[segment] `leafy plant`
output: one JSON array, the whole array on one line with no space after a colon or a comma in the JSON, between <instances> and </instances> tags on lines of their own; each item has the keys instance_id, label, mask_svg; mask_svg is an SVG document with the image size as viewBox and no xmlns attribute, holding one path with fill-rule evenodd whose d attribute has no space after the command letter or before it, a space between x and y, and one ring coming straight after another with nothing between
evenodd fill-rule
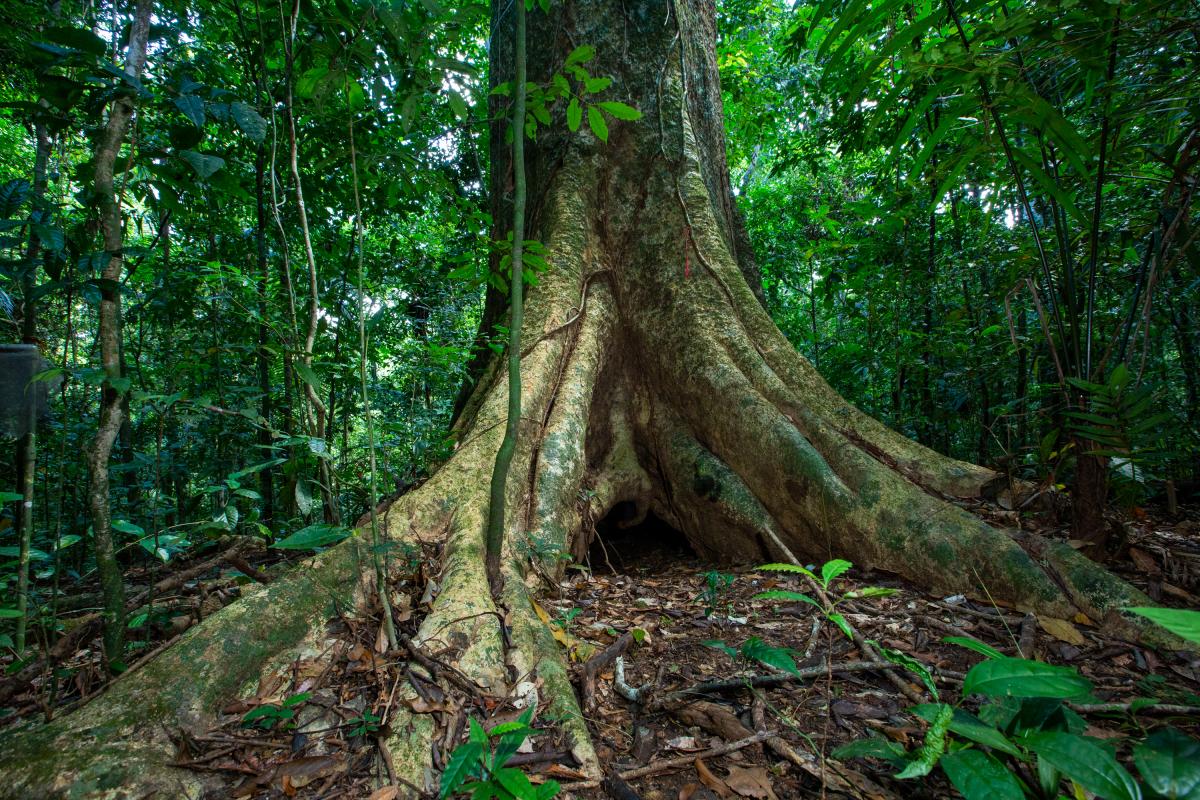
<instances>
[{"instance_id":1,"label":"leafy plant","mask_svg":"<svg viewBox=\"0 0 1200 800\"><path fill-rule=\"evenodd\" d=\"M735 575L724 573L717 570L710 570L702 574L703 586L693 601L701 601L704 605L704 617L711 617L715 612L720 611L727 617L730 609L730 590L736 579Z\"/></svg>"},{"instance_id":2,"label":"leafy plant","mask_svg":"<svg viewBox=\"0 0 1200 800\"><path fill-rule=\"evenodd\" d=\"M288 697L278 704L263 704L247 712L242 718L241 727L257 727L267 729L273 728L278 724L283 723L285 727L289 725L296 712L296 708L308 700L311 696L311 692L302 692Z\"/></svg>"},{"instance_id":3,"label":"leafy plant","mask_svg":"<svg viewBox=\"0 0 1200 800\"><path fill-rule=\"evenodd\" d=\"M967 800L1051 800L1060 796L1060 784L1067 779L1077 797L1084 791L1109 800L1141 800L1143 787L1117 759L1108 743L1085 736L1086 723L1067 703L1090 697L1093 685L1073 668L1008 657L975 641L951 636L945 640L985 655L985 660L972 667L964 678L963 697L987 697L976 715L959 706L942 703L919 705L909 710L930 724L923 745L911 755L895 743L874 739L858 741L834 751L834 757L879 757L899 768L898 779L924 776L937 766ZM1200 744L1171 728L1160 730L1135 745L1133 757L1146 789L1153 797L1200 798Z\"/></svg>"},{"instance_id":4,"label":"leafy plant","mask_svg":"<svg viewBox=\"0 0 1200 800\"><path fill-rule=\"evenodd\" d=\"M351 737L359 737L375 733L379 730L380 716L368 711L357 717L352 718L347 721L348 728L348 732Z\"/></svg>"},{"instance_id":5,"label":"leafy plant","mask_svg":"<svg viewBox=\"0 0 1200 800\"><path fill-rule=\"evenodd\" d=\"M536 731L530 727L533 711L531 706L516 721L500 724L487 731L473 719L469 719L469 739L453 751L442 774L439 798L444 799L456 793L470 793L472 800L547 800L556 796L560 785L553 779L535 787L520 769L504 766L527 737Z\"/></svg>"},{"instance_id":6,"label":"leafy plant","mask_svg":"<svg viewBox=\"0 0 1200 800\"><path fill-rule=\"evenodd\" d=\"M822 565L819 575L810 568L786 563L772 563L761 566L760 570L798 574L810 580L823 597L821 601L805 593L787 590L770 590L756 594L753 599L763 599L797 601L813 606L849 638L854 639L853 629L843 615L835 609L845 600L881 597L893 594L894 590L882 587L870 587L848 591L836 597L831 597L828 593L831 586L841 576L852 568L852 563L842 559L834 559Z\"/></svg>"}]
</instances>

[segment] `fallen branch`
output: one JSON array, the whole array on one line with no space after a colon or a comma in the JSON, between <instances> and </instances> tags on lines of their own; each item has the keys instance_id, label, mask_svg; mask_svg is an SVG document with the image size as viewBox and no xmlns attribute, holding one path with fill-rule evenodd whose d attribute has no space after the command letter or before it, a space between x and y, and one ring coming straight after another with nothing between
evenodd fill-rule
<instances>
[{"instance_id":1,"label":"fallen branch","mask_svg":"<svg viewBox=\"0 0 1200 800\"><path fill-rule=\"evenodd\" d=\"M617 777L625 781L660 774L692 765L696 759L716 758L764 741L769 737L770 733L760 732L736 741L708 749L704 751L658 762L642 767L617 773ZM564 784L560 787L566 791L600 788L601 781L591 780Z\"/></svg>"},{"instance_id":2,"label":"fallen branch","mask_svg":"<svg viewBox=\"0 0 1200 800\"><path fill-rule=\"evenodd\" d=\"M633 631L628 631L602 651L590 658L583 666L583 676L581 694L582 706L585 713L590 714L594 712L596 703L595 699L596 679L600 671L622 655L630 647L634 640Z\"/></svg>"}]
</instances>

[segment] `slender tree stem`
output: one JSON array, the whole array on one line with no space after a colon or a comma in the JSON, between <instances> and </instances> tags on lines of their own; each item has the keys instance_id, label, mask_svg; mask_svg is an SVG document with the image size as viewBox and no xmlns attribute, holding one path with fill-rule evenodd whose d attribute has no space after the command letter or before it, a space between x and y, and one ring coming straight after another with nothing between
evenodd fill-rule
<instances>
[{"instance_id":1,"label":"slender tree stem","mask_svg":"<svg viewBox=\"0 0 1200 800\"><path fill-rule=\"evenodd\" d=\"M115 193L114 176L115 161L134 112L134 98L123 93L111 105L107 122L99 137L94 163L94 185L103 233L103 243L108 259L102 271L103 283L98 311L97 337L105 382L102 388L99 421L96 435L88 452L89 476L88 497L93 526L93 540L103 599L103 640L105 660L110 669L123 659L125 624L125 603L123 579L113 540L109 490L109 460L122 423L124 391L121 380L121 324L119 283L123 272L124 227L119 197ZM153 3L149 0L138 0L131 28L125 67L126 73L137 79L144 69Z\"/></svg>"},{"instance_id":2,"label":"slender tree stem","mask_svg":"<svg viewBox=\"0 0 1200 800\"><path fill-rule=\"evenodd\" d=\"M490 500L486 544L486 568L493 594L498 594L501 583L500 572L500 559L504 536L506 491L507 479L516 444L521 414L521 332L523 309L523 243L525 232L526 180L524 157L524 129L526 101L526 13L524 0L515 0L515 50L514 101L512 121L514 194L511 264L509 340L507 346L508 368L508 402L505 434L497 454L490 485Z\"/></svg>"}]
</instances>

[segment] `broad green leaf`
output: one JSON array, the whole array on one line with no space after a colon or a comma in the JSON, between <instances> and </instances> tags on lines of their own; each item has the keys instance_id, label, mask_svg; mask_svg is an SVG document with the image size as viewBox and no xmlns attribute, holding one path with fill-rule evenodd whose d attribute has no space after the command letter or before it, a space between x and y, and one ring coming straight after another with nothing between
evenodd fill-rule
<instances>
[{"instance_id":1,"label":"broad green leaf","mask_svg":"<svg viewBox=\"0 0 1200 800\"><path fill-rule=\"evenodd\" d=\"M6 491L4 492L0 492L0 503L14 502L23 500L23 495L19 493Z\"/></svg>"},{"instance_id":2,"label":"broad green leaf","mask_svg":"<svg viewBox=\"0 0 1200 800\"><path fill-rule=\"evenodd\" d=\"M794 652L786 648L767 646L759 637L751 637L741 646L741 652L746 658L756 660L770 667L796 675L798 671L792 654Z\"/></svg>"},{"instance_id":3,"label":"broad green leaf","mask_svg":"<svg viewBox=\"0 0 1200 800\"><path fill-rule=\"evenodd\" d=\"M608 128L603 116L595 106L588 106L587 113L589 125L593 133L603 142L607 143L608 135Z\"/></svg>"},{"instance_id":4,"label":"broad green leaf","mask_svg":"<svg viewBox=\"0 0 1200 800\"><path fill-rule=\"evenodd\" d=\"M173 101L177 108L197 127L203 127L206 119L204 109L203 100L195 95L187 94L176 97Z\"/></svg>"},{"instance_id":5,"label":"broad green leaf","mask_svg":"<svg viewBox=\"0 0 1200 800\"><path fill-rule=\"evenodd\" d=\"M201 179L205 180L225 166L225 160L216 156L202 154L191 150L183 150L179 152L181 158L188 163Z\"/></svg>"},{"instance_id":6,"label":"broad green leaf","mask_svg":"<svg viewBox=\"0 0 1200 800\"><path fill-rule=\"evenodd\" d=\"M853 566L851 562L840 559L835 559L825 563L822 567L821 572L823 584L827 586L835 579L849 570Z\"/></svg>"},{"instance_id":7,"label":"broad green leaf","mask_svg":"<svg viewBox=\"0 0 1200 800\"><path fill-rule=\"evenodd\" d=\"M40 34L48 40L67 47L99 57L104 57L108 51L108 43L91 31L83 28L59 26L52 26L42 30Z\"/></svg>"},{"instance_id":8,"label":"broad green leaf","mask_svg":"<svg viewBox=\"0 0 1200 800\"><path fill-rule=\"evenodd\" d=\"M1158 796L1175 800L1200 800L1200 743L1175 729L1169 727L1153 733L1134 747L1134 761L1147 787Z\"/></svg>"},{"instance_id":9,"label":"broad green leaf","mask_svg":"<svg viewBox=\"0 0 1200 800\"><path fill-rule=\"evenodd\" d=\"M591 93L597 93L606 89L612 84L612 79L608 77L589 77L584 83L586 92Z\"/></svg>"},{"instance_id":10,"label":"broad green leaf","mask_svg":"<svg viewBox=\"0 0 1200 800\"><path fill-rule=\"evenodd\" d=\"M145 532L143 528L135 524L122 519L116 519L111 522L111 527L119 532L136 536L144 536Z\"/></svg>"},{"instance_id":11,"label":"broad green leaf","mask_svg":"<svg viewBox=\"0 0 1200 800\"><path fill-rule=\"evenodd\" d=\"M1039 697L1069 699L1083 697L1089 694L1092 687L1091 683L1072 668L1055 666L1018 658L1001 657L982 662L969 670L964 679L963 695L976 693L994 697Z\"/></svg>"},{"instance_id":12,"label":"broad green leaf","mask_svg":"<svg viewBox=\"0 0 1200 800\"><path fill-rule=\"evenodd\" d=\"M602 101L597 104L602 110L619 120L630 121L635 121L642 118L642 112L637 109L622 102L616 101Z\"/></svg>"},{"instance_id":13,"label":"broad green leaf","mask_svg":"<svg viewBox=\"0 0 1200 800\"><path fill-rule=\"evenodd\" d=\"M1092 740L1073 734L1061 732L1047 732L1026 735L1025 742L1037 755L1087 790L1107 800L1140 800L1142 795L1138 786L1132 777L1118 762L1110 750Z\"/></svg>"},{"instance_id":14,"label":"broad green leaf","mask_svg":"<svg viewBox=\"0 0 1200 800\"><path fill-rule=\"evenodd\" d=\"M294 362L294 367L296 372L301 378L306 383L319 395L324 395L324 387L319 377L311 367L311 366L299 360Z\"/></svg>"},{"instance_id":15,"label":"broad green leaf","mask_svg":"<svg viewBox=\"0 0 1200 800\"><path fill-rule=\"evenodd\" d=\"M262 143L265 139L269 129L267 121L252 107L244 102L238 101L231 104L231 113L239 128L255 143Z\"/></svg>"},{"instance_id":16,"label":"broad green leaf","mask_svg":"<svg viewBox=\"0 0 1200 800\"><path fill-rule=\"evenodd\" d=\"M1150 620L1183 638L1191 642L1200 644L1200 611L1151 607L1131 607L1126 610Z\"/></svg>"},{"instance_id":17,"label":"broad green leaf","mask_svg":"<svg viewBox=\"0 0 1200 800\"><path fill-rule=\"evenodd\" d=\"M594 58L596 53L595 47L591 45L585 44L574 49L567 57L565 62L565 66L573 66L571 65L586 63Z\"/></svg>"},{"instance_id":18,"label":"broad green leaf","mask_svg":"<svg viewBox=\"0 0 1200 800\"><path fill-rule=\"evenodd\" d=\"M976 749L967 749L943 756L940 763L943 770L950 781L966 800L1023 800L1025 795L1014 775L992 756Z\"/></svg>"},{"instance_id":19,"label":"broad green leaf","mask_svg":"<svg viewBox=\"0 0 1200 800\"><path fill-rule=\"evenodd\" d=\"M14 608L6 608L0 607L0 618L19 618L23 616L19 610Z\"/></svg>"},{"instance_id":20,"label":"broad green leaf","mask_svg":"<svg viewBox=\"0 0 1200 800\"><path fill-rule=\"evenodd\" d=\"M517 768L500 768L493 773L495 780L516 798L527 798L533 795L533 787L526 775Z\"/></svg>"},{"instance_id":21,"label":"broad green leaf","mask_svg":"<svg viewBox=\"0 0 1200 800\"><path fill-rule=\"evenodd\" d=\"M458 746L452 753L441 776L439 798L445 799L458 789L485 751L483 745L476 741L469 741Z\"/></svg>"},{"instance_id":22,"label":"broad green leaf","mask_svg":"<svg viewBox=\"0 0 1200 800\"><path fill-rule=\"evenodd\" d=\"M336 543L350 536L352 532L347 527L323 523L317 523L305 527L277 542L271 546L277 549L294 550L305 550L325 547Z\"/></svg>"},{"instance_id":23,"label":"broad green leaf","mask_svg":"<svg viewBox=\"0 0 1200 800\"><path fill-rule=\"evenodd\" d=\"M569 130L573 132L577 131L582 121L583 110L577 98L573 97L568 104L566 114L566 118Z\"/></svg>"}]
</instances>

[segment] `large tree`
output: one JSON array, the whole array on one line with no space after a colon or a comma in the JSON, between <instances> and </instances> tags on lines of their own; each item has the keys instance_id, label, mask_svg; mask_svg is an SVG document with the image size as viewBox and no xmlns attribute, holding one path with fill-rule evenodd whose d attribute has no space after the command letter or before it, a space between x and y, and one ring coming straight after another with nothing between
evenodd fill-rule
<instances>
[{"instance_id":1,"label":"large tree","mask_svg":"<svg viewBox=\"0 0 1200 800\"><path fill-rule=\"evenodd\" d=\"M823 559L834 555L897 573L932 590L998 598L1060 618L1080 611L1146 639L1117 609L1147 600L1064 544L990 526L956 505L999 480L990 470L949 459L898 435L842 400L778 331L760 302L757 274L733 198L726 163L713 0L570 0L530 15L529 79L548 82L581 44L596 48L587 71L614 79L608 93L642 110L640 121L613 124L604 142L586 125L571 133L562 101L528 146L529 236L546 246L550 266L530 289L523 328L523 414L509 480L502 590L494 600L483 567L489 476L504 428L507 384L503 357L480 359L454 425L459 445L431 480L395 501L385 515L385 529L394 540L444 543L438 594L418 636L456 647L458 669L494 691L541 691L560 713L586 766L597 766L557 645L531 611L530 591L562 562L545 554L586 552L596 522L620 503L653 513L683 532L698 552L713 559ZM12 740L0 760L6 796L97 792L118 785L193 796L202 776L161 767L172 758L168 727L204 724L229 699L252 688L263 668L321 648L332 601L344 608L371 596L367 549L354 539L204 621L177 645L73 715ZM398 771L417 783L430 778L429 716L394 719L390 745ZM508 220L513 177L502 122L492 136L493 219ZM500 2L491 51L493 83L505 82L512 59L512 2ZM489 296L485 328L502 319L504 297ZM512 686L513 675L541 679Z\"/></svg>"}]
</instances>

